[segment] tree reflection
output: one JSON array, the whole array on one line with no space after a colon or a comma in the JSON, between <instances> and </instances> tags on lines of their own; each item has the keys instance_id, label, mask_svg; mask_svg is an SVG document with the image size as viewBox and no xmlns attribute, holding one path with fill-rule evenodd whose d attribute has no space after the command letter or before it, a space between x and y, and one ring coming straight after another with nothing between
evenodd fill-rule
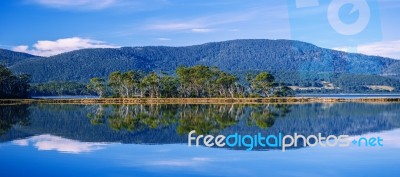
<instances>
[{"instance_id":1,"label":"tree reflection","mask_svg":"<svg viewBox=\"0 0 400 177\"><path fill-rule=\"evenodd\" d=\"M179 118L179 124L177 130L178 134L185 134L195 129L197 133L202 134L213 134L225 128L236 124L243 115L244 111L243 110L243 106L233 105L185 105L181 107Z\"/></svg>"},{"instance_id":2,"label":"tree reflection","mask_svg":"<svg viewBox=\"0 0 400 177\"><path fill-rule=\"evenodd\" d=\"M271 105L253 106L251 107L251 111L250 116L247 120L248 125L251 126L255 125L261 128L267 128L271 127L274 123L276 118L279 117L285 117L288 112L289 114L290 110L290 105L284 104L280 104L276 105Z\"/></svg>"},{"instance_id":3,"label":"tree reflection","mask_svg":"<svg viewBox=\"0 0 400 177\"><path fill-rule=\"evenodd\" d=\"M177 109L170 106L162 105L103 105L98 105L92 108L92 112L88 113L87 116L90 120L92 124L103 124L107 120L110 127L115 130L119 131L124 130L132 131L141 130L145 128L153 128L164 127L174 123L178 120L176 120Z\"/></svg>"},{"instance_id":4,"label":"tree reflection","mask_svg":"<svg viewBox=\"0 0 400 177\"><path fill-rule=\"evenodd\" d=\"M1 114L0 121L0 135L6 134L8 130L9 130L15 125L17 125L26 126L30 124L29 119L29 114L28 105L0 105L0 116Z\"/></svg>"},{"instance_id":5,"label":"tree reflection","mask_svg":"<svg viewBox=\"0 0 400 177\"><path fill-rule=\"evenodd\" d=\"M167 127L172 125L176 125L176 130L178 134L185 134L193 130L200 134L215 134L228 127L235 125L242 120L245 120L249 126L257 126L261 128L268 128L274 125L276 117L284 117L290 110L289 105L254 105L250 106L230 104L231 105L99 105L93 106L87 116L93 125L108 123L113 130L119 131L123 130L130 131L138 131L146 129L153 129Z\"/></svg>"},{"instance_id":6,"label":"tree reflection","mask_svg":"<svg viewBox=\"0 0 400 177\"><path fill-rule=\"evenodd\" d=\"M98 125L96 124L101 124L105 123L104 106L100 105L101 106L96 106L92 108L95 110L90 110L90 111L87 115L87 116L90 120L91 124Z\"/></svg>"}]
</instances>

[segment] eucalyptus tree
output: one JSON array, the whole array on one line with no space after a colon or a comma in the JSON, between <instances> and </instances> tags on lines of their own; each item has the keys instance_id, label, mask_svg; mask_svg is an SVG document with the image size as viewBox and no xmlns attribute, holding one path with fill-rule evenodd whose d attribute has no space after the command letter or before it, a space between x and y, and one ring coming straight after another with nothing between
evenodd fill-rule
<instances>
[{"instance_id":1,"label":"eucalyptus tree","mask_svg":"<svg viewBox=\"0 0 400 177\"><path fill-rule=\"evenodd\" d=\"M182 97L189 97L191 92L191 88L190 75L189 76L190 69L183 66L179 66L176 71L177 77L178 77L179 85L179 91Z\"/></svg>"},{"instance_id":2,"label":"eucalyptus tree","mask_svg":"<svg viewBox=\"0 0 400 177\"><path fill-rule=\"evenodd\" d=\"M129 97L133 97L139 89L140 84L142 77L142 73L138 71L130 71L123 73L122 73L118 71L110 74L108 82L108 84L112 89L114 93L114 96L119 97L123 97L127 98Z\"/></svg>"},{"instance_id":3,"label":"eucalyptus tree","mask_svg":"<svg viewBox=\"0 0 400 177\"><path fill-rule=\"evenodd\" d=\"M160 87L161 91L160 96L162 97L169 98L174 97L178 97L179 95L178 86L179 88L179 83L178 79L170 76L165 76L165 75L160 77Z\"/></svg>"},{"instance_id":4,"label":"eucalyptus tree","mask_svg":"<svg viewBox=\"0 0 400 177\"><path fill-rule=\"evenodd\" d=\"M136 95L136 93L140 88L140 84L143 77L143 74L139 71L132 71L132 70L122 74L122 87L124 88L126 97L132 97Z\"/></svg>"},{"instance_id":5,"label":"eucalyptus tree","mask_svg":"<svg viewBox=\"0 0 400 177\"><path fill-rule=\"evenodd\" d=\"M215 67L210 67L202 65L190 67L183 67L181 66L176 70L180 86L180 90L183 97L213 97L215 90L219 89L215 82L218 80L220 74L224 72Z\"/></svg>"},{"instance_id":6,"label":"eucalyptus tree","mask_svg":"<svg viewBox=\"0 0 400 177\"><path fill-rule=\"evenodd\" d=\"M181 97L236 97L234 96L242 97L246 96L248 92L252 96L264 96L268 97L273 96L288 96L292 95L292 91L283 84L276 84L272 75L266 72L262 72L257 75L253 75L249 74L247 77L248 85L243 85L239 82L239 78L232 74L222 71L216 67L212 67L200 65L189 67L179 66L176 71L177 77L168 76L164 73L159 75L153 72L144 77L142 72L136 71L130 71L123 73L118 71L111 73L108 80L108 84L112 89L115 97L133 97L140 91L141 97Z\"/></svg>"},{"instance_id":7,"label":"eucalyptus tree","mask_svg":"<svg viewBox=\"0 0 400 177\"><path fill-rule=\"evenodd\" d=\"M142 89L144 89L145 93L148 92L149 96L152 98L157 97L158 99L160 92L160 79L158 75L155 73L153 72L151 73L142 79L141 83L142 85Z\"/></svg>"},{"instance_id":8,"label":"eucalyptus tree","mask_svg":"<svg viewBox=\"0 0 400 177\"><path fill-rule=\"evenodd\" d=\"M219 96L223 96L225 97L229 94L233 99L235 92L236 88L235 84L238 80L238 78L228 73L222 72L221 71L218 77L215 82L218 87L219 95Z\"/></svg>"},{"instance_id":9,"label":"eucalyptus tree","mask_svg":"<svg viewBox=\"0 0 400 177\"><path fill-rule=\"evenodd\" d=\"M97 76L96 78L92 78L87 86L87 89L95 92L101 97L104 97L106 92L106 88L105 81L103 78L99 78Z\"/></svg>"},{"instance_id":10,"label":"eucalyptus tree","mask_svg":"<svg viewBox=\"0 0 400 177\"><path fill-rule=\"evenodd\" d=\"M209 67L203 65L199 65L191 68L190 69L191 83L193 84L194 91L195 97L203 97L208 95L208 94L205 87L209 87L212 83L210 82L210 78L211 78L213 73L211 71Z\"/></svg>"},{"instance_id":11,"label":"eucalyptus tree","mask_svg":"<svg viewBox=\"0 0 400 177\"><path fill-rule=\"evenodd\" d=\"M254 92L263 94L264 96L269 97L271 96L272 89L275 85L274 78L272 75L266 72L262 72L255 76L255 77L251 75L248 75L248 81L250 82L250 86Z\"/></svg>"},{"instance_id":12,"label":"eucalyptus tree","mask_svg":"<svg viewBox=\"0 0 400 177\"><path fill-rule=\"evenodd\" d=\"M117 72L113 72L109 75L108 84L111 88L114 94L113 96L116 97L123 97L124 95L124 91L122 85L122 73L119 71L115 71Z\"/></svg>"}]
</instances>

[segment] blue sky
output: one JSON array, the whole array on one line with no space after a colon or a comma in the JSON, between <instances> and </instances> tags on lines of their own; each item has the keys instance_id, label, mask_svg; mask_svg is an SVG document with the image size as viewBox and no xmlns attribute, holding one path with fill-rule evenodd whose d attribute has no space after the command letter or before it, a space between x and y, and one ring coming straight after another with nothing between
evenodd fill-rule
<instances>
[{"instance_id":1,"label":"blue sky","mask_svg":"<svg viewBox=\"0 0 400 177\"><path fill-rule=\"evenodd\" d=\"M322 47L374 55L386 56L400 59L400 38L398 18L400 17L400 3L393 0L291 0L284 1L268 0L125 0L6 0L0 2L0 47L39 55L47 56L82 48L132 46L162 45L169 46L182 46L236 39L293 39L312 43Z\"/></svg>"}]
</instances>

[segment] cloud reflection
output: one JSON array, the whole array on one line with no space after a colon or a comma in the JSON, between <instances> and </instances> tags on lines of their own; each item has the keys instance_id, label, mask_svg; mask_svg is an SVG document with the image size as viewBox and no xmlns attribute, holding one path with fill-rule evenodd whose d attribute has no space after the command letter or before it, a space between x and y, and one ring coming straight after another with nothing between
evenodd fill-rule
<instances>
[{"instance_id":1,"label":"cloud reflection","mask_svg":"<svg viewBox=\"0 0 400 177\"><path fill-rule=\"evenodd\" d=\"M91 142L81 142L74 140L64 138L47 134L43 135L41 135L30 137L25 139L15 140L14 139L13 144L21 146L27 146L32 145L36 148L41 151L43 150L46 151L53 150L58 151L64 153L78 154L80 153L91 152L97 150L103 149L110 144L105 143Z\"/></svg>"},{"instance_id":2,"label":"cloud reflection","mask_svg":"<svg viewBox=\"0 0 400 177\"><path fill-rule=\"evenodd\" d=\"M395 129L388 131L376 132L363 134L362 136L351 136L350 139L358 139L362 137L368 137L366 138L375 137L381 137L383 140L383 144L385 148L400 148L400 140L399 142L400 134L400 129Z\"/></svg>"}]
</instances>

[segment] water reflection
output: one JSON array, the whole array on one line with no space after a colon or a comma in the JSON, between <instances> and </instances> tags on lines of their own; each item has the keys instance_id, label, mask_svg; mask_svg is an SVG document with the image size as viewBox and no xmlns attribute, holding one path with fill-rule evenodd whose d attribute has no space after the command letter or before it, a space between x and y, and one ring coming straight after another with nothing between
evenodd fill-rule
<instances>
[{"instance_id":1,"label":"water reflection","mask_svg":"<svg viewBox=\"0 0 400 177\"><path fill-rule=\"evenodd\" d=\"M105 105L72 105L48 104L0 106L2 134L0 136L0 170L2 176L83 176L98 176L102 177L117 176L258 176L341 176L399 176L400 171L398 167L400 156L399 152L400 122L400 104L396 103L385 104L341 103L329 104L311 103L309 104L283 105ZM228 134L236 133L245 134L257 133L270 134L282 133L287 134L299 133L307 135L319 132L326 134L348 134L352 137L367 136L381 136L384 140L384 147L370 148L372 147L324 148L320 147L304 148L284 152L278 151L244 151L199 147L187 147L187 130L192 129L209 133Z\"/></svg>"},{"instance_id":2,"label":"water reflection","mask_svg":"<svg viewBox=\"0 0 400 177\"><path fill-rule=\"evenodd\" d=\"M51 104L1 106L2 117L0 142L16 140L38 135L49 135L81 142L118 142L128 144L166 144L187 143L187 133L192 130L196 130L200 134L222 134L226 135L234 133L245 134L254 134L259 132L265 134L290 134L297 133L305 135L323 133L323 136L344 134L355 135L394 129L400 127L400 119L396 116L400 114L400 104L395 103L387 104L343 103L328 104L312 103L313 104L279 105L272 104L256 105L136 105L73 105Z\"/></svg>"},{"instance_id":3,"label":"water reflection","mask_svg":"<svg viewBox=\"0 0 400 177\"><path fill-rule=\"evenodd\" d=\"M239 105L111 105L96 105L89 108L92 112L88 113L87 116L93 125L105 124L107 121L112 129L118 131L122 130L135 131L139 131L148 128L153 129L166 127L177 124L176 130L178 134L186 134L192 130L202 134L215 134L228 127L235 125L242 119L246 119L248 126L257 126L261 128L267 128L273 125L277 117L283 117L290 112L290 105L253 105L249 106ZM250 109L250 116L245 116L245 109Z\"/></svg>"},{"instance_id":4,"label":"water reflection","mask_svg":"<svg viewBox=\"0 0 400 177\"><path fill-rule=\"evenodd\" d=\"M29 125L29 121L28 116L29 114L28 105L0 105L0 116L1 114L0 121L0 135L4 134L15 125L25 126Z\"/></svg>"}]
</instances>

